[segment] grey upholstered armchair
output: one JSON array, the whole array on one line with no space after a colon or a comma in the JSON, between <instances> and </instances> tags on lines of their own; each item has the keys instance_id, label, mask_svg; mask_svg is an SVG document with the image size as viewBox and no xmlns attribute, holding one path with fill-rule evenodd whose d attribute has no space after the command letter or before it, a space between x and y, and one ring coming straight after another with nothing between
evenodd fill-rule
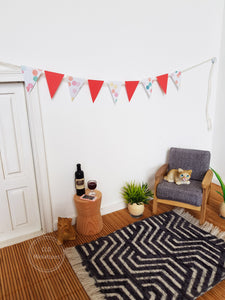
<instances>
[{"instance_id":1,"label":"grey upholstered armchair","mask_svg":"<svg viewBox=\"0 0 225 300\"><path fill-rule=\"evenodd\" d=\"M157 172L155 178L155 185L154 192L155 196L153 200L153 214L157 214L157 207L158 203L163 203L175 206L196 210L201 212L200 217L200 224L203 224L205 220L206 208L207 200L208 200L213 172L209 169L210 159L210 152L208 151L187 149L175 148L170 148L169 155L168 164L164 164ZM187 185L188 184L177 185L163 180L163 178L169 170L181 168L187 170L192 169L191 184Z\"/></svg>"}]
</instances>

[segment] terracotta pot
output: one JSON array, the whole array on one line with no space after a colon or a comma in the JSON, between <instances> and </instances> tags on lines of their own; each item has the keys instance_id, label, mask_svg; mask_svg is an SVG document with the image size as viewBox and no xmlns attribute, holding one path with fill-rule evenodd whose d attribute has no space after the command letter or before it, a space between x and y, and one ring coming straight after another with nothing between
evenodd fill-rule
<instances>
[{"instance_id":1,"label":"terracotta pot","mask_svg":"<svg viewBox=\"0 0 225 300\"><path fill-rule=\"evenodd\" d=\"M225 219L225 202L222 202L220 206L220 216Z\"/></svg>"},{"instance_id":2,"label":"terracotta pot","mask_svg":"<svg viewBox=\"0 0 225 300\"><path fill-rule=\"evenodd\" d=\"M128 210L132 217L137 217L135 218L142 216L144 211L144 205L143 203L139 204L134 203L132 204L128 204Z\"/></svg>"}]
</instances>

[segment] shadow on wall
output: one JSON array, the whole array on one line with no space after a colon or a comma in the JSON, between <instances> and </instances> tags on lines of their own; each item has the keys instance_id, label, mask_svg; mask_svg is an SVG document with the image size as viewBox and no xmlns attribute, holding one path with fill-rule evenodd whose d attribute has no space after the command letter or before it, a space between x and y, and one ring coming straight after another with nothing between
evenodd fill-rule
<instances>
[{"instance_id":1,"label":"shadow on wall","mask_svg":"<svg viewBox=\"0 0 225 300\"><path fill-rule=\"evenodd\" d=\"M149 187L153 192L154 188L155 178L155 174L151 174L153 175L149 176L148 181L148 185Z\"/></svg>"},{"instance_id":2,"label":"shadow on wall","mask_svg":"<svg viewBox=\"0 0 225 300\"><path fill-rule=\"evenodd\" d=\"M169 154L170 148L169 148L166 153L166 159L165 161L161 161L163 162L157 167L155 172L148 177L148 184L151 190L153 191L154 189L155 178L155 174L162 165L168 162L169 156Z\"/></svg>"}]
</instances>

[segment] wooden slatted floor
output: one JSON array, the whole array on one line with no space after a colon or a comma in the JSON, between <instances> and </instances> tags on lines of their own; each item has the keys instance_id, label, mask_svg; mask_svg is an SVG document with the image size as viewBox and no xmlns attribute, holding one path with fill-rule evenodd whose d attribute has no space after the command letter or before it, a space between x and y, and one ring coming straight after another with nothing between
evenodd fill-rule
<instances>
[{"instance_id":1,"label":"wooden slatted floor","mask_svg":"<svg viewBox=\"0 0 225 300\"><path fill-rule=\"evenodd\" d=\"M23 300L30 299L77 299L81 300L85 299L89 299L86 293L69 264L66 258L60 267L56 270L52 272L41 272L35 269L30 263L28 257L29 246L37 239L32 239L6 248L0 249L0 299L19 299ZM76 241L69 241L65 242L64 247L69 247L84 243L108 234L137 220L130 217L126 209L125 209L103 216L104 227L101 233L92 237L78 235ZM225 232L225 221L218 216L219 206L221 200L215 190L218 186L213 184L210 199L207 208L207 220L212 223L221 228ZM201 300L216 299L221 300L225 299L225 280L204 295L198 298ZM146 207L145 212L142 218L148 217L152 215L152 203ZM159 205L158 213L162 213L171 209L171 207L164 205ZM59 253L58 246L53 243L50 250L52 255ZM42 265L43 269L49 268L47 259ZM56 231L46 236L56 237ZM192 214L198 217L198 212Z\"/></svg>"}]
</instances>

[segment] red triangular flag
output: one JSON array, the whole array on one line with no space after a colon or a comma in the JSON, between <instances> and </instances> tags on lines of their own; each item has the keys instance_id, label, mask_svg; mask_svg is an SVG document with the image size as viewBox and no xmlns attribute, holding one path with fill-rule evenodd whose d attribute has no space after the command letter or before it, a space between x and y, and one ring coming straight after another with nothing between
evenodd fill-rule
<instances>
[{"instance_id":1,"label":"red triangular flag","mask_svg":"<svg viewBox=\"0 0 225 300\"><path fill-rule=\"evenodd\" d=\"M164 92L166 95L167 90L168 76L168 74L164 74L164 75L157 76L157 80L161 88Z\"/></svg>"},{"instance_id":2,"label":"red triangular flag","mask_svg":"<svg viewBox=\"0 0 225 300\"><path fill-rule=\"evenodd\" d=\"M44 71L45 73L46 78L50 94L50 95L52 99L61 82L64 76L64 74L56 73L48 71Z\"/></svg>"},{"instance_id":3,"label":"red triangular flag","mask_svg":"<svg viewBox=\"0 0 225 300\"><path fill-rule=\"evenodd\" d=\"M88 80L89 87L93 103L94 103L95 100L104 82L105 81L95 80Z\"/></svg>"},{"instance_id":4,"label":"red triangular flag","mask_svg":"<svg viewBox=\"0 0 225 300\"><path fill-rule=\"evenodd\" d=\"M125 85L127 93L127 94L129 101L130 101L136 89L139 82L140 81L125 81Z\"/></svg>"}]
</instances>

